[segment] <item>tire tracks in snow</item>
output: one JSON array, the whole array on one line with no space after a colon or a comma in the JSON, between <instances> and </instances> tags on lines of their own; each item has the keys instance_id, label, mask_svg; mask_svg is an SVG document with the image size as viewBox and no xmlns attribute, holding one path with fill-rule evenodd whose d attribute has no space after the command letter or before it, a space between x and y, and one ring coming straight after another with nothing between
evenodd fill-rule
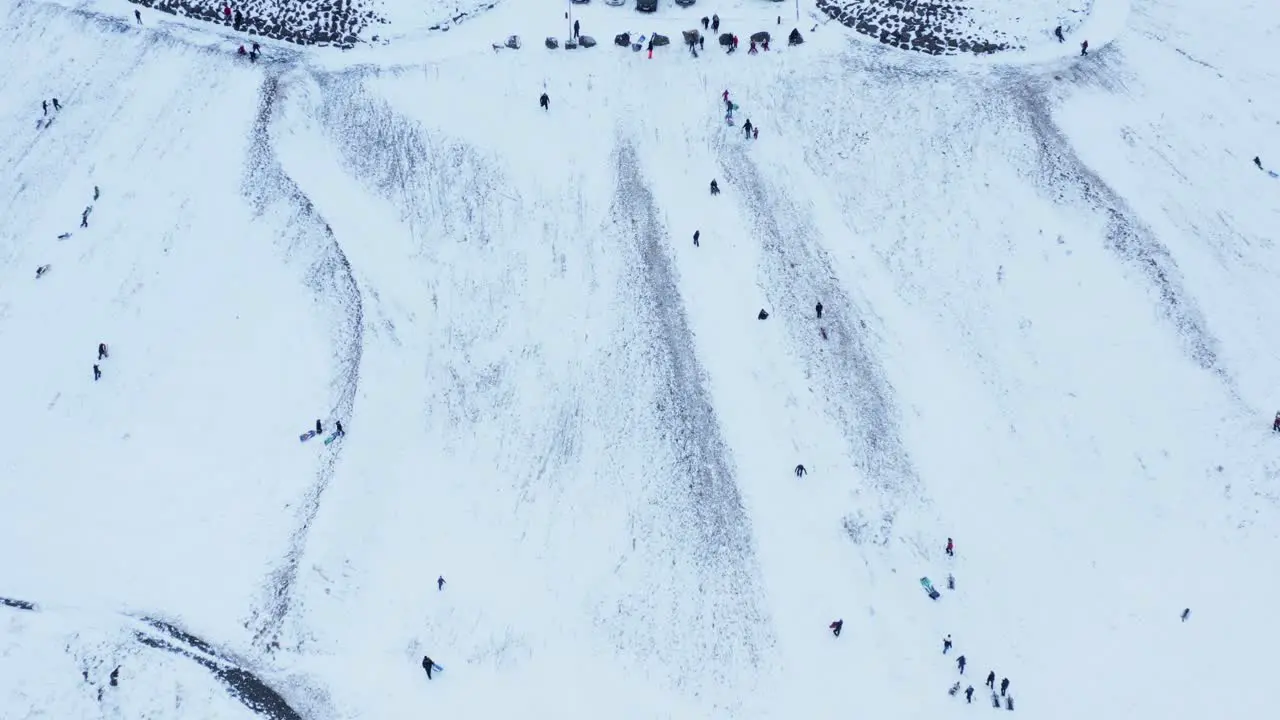
<instances>
[{"instance_id":1,"label":"tire tracks in snow","mask_svg":"<svg viewBox=\"0 0 1280 720\"><path fill-rule=\"evenodd\" d=\"M286 203L296 218L295 234L286 247L286 257L302 250L319 256L308 274L308 284L318 297L335 303L344 320L335 341L339 372L331 391L334 396L332 417L349 419L352 415L362 359L364 314L361 293L342 247L311 201L285 172L274 151L270 136L270 128L280 85L280 75L272 73L264 81L251 143L250 158L242 191L259 215L277 203ZM268 576L261 606L253 610L245 625L252 630L254 643L269 651L277 648L284 621L292 606L292 593L310 527L318 512L323 495L333 477L342 443L325 449L315 480L300 501L287 550Z\"/></svg>"},{"instance_id":2,"label":"tire tracks in snow","mask_svg":"<svg viewBox=\"0 0 1280 720\"><path fill-rule=\"evenodd\" d=\"M844 292L829 256L814 238L820 235L812 220L782 189L768 186L747 151L723 140L716 143L717 157L724 176L744 196L751 223L762 248L762 272L768 288L772 317L783 323L811 381L815 383L826 407L842 428L852 459L880 493L881 507L870 518L861 508L845 518L845 529L854 541L886 545L893 535L897 512L908 500L924 501L921 483L901 436L893 390L870 343L871 332L865 320L856 315L857 304ZM813 303L824 300L823 326L828 328L828 340L819 342L812 326L798 321L813 314Z\"/></svg>"},{"instance_id":3,"label":"tire tracks in snow","mask_svg":"<svg viewBox=\"0 0 1280 720\"><path fill-rule=\"evenodd\" d=\"M737 485L734 469L706 385L706 375L698 361L672 265L663 243L666 233L659 220L658 209L642 175L635 147L620 139L616 154L617 189L610 215L637 262L634 272L625 282L633 287L636 306L649 315L641 324L647 329L652 360L662 378L657 402L663 440L670 446L676 459L678 477L688 477L687 487L673 488L683 518L676 518L690 538L675 542L677 547L687 548L700 571L701 594L722 606L699 621L709 624L714 643L707 661L729 664L736 660L739 643L746 646L745 666L756 671L762 666L763 651L773 640L761 632L767 621L754 598L760 597L751 528Z\"/></svg>"}]
</instances>

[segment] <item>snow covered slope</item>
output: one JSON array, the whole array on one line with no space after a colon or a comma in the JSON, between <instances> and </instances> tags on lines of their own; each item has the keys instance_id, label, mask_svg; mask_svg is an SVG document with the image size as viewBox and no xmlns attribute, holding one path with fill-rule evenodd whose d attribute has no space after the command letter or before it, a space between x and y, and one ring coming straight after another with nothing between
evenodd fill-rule
<instances>
[{"instance_id":1,"label":"snow covered slope","mask_svg":"<svg viewBox=\"0 0 1280 720\"><path fill-rule=\"evenodd\" d=\"M1072 33L1091 40L1089 57L1041 32L1013 11L983 21L1024 48L982 57L931 57L883 46L805 6L801 23L777 24L782 5L742 2L638 15L629 8L504 2L441 34L405 19L388 23L389 42L349 50L268 46L258 63L231 54L242 38L221 28L102 1L72 7L28 1L0 8L0 127L0 366L6 408L0 423L0 672L0 717L535 717L908 718L993 710L982 677L1008 677L1016 712L1036 718L1239 717L1262 714L1270 672L1256 651L1279 639L1267 563L1277 550L1277 463L1270 428L1280 344L1269 292L1279 261L1270 231L1280 218L1277 73L1258 56L1278 18L1267 4L1200 12L1187 2L1096 1ZM773 32L769 53L725 55L712 41L697 59L678 46L680 33L714 10L729 33ZM601 43L594 50L545 50L542 37L565 37L572 19ZM677 39L648 56L610 43L622 30ZM945 690L977 675L977 709ZM297 441L317 421L346 435ZM428 681L423 654L447 669ZM514 32L523 50L492 49ZM726 124L722 91L740 107ZM381 11L410 19L408 2ZM792 26L807 42L785 47Z\"/></svg>"}]
</instances>

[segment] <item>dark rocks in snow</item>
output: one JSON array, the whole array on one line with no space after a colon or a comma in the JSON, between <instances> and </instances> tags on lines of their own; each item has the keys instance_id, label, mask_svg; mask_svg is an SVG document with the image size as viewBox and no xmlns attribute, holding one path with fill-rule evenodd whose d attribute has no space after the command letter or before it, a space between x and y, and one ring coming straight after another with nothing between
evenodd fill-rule
<instances>
[{"instance_id":1,"label":"dark rocks in snow","mask_svg":"<svg viewBox=\"0 0 1280 720\"><path fill-rule=\"evenodd\" d=\"M238 0L232 3L227 0L129 0L138 5L180 16L229 26L251 35L271 38L303 45L335 46L343 48L354 47L361 34L371 26L387 21L368 8L372 0ZM229 5L233 5L233 16L229 19L223 10ZM238 15L240 23L234 22Z\"/></svg>"},{"instance_id":2,"label":"dark rocks in snow","mask_svg":"<svg viewBox=\"0 0 1280 720\"><path fill-rule=\"evenodd\" d=\"M34 604L26 601L2 597L0 597L0 605L12 608L19 610L32 611L34 610Z\"/></svg>"},{"instance_id":3,"label":"dark rocks in snow","mask_svg":"<svg viewBox=\"0 0 1280 720\"><path fill-rule=\"evenodd\" d=\"M935 55L953 55L961 53L990 54L1020 47L1008 41L1007 36L995 29L979 27L969 14L969 7L955 0L817 0L817 7L828 16L845 26L885 44L901 49Z\"/></svg>"}]
</instances>

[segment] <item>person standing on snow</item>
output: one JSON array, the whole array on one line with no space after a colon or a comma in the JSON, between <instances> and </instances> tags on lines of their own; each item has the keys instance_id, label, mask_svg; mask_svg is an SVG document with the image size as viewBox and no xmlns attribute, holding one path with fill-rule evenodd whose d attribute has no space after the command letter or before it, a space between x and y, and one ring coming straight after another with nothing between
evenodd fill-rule
<instances>
[{"instance_id":1,"label":"person standing on snow","mask_svg":"<svg viewBox=\"0 0 1280 720\"><path fill-rule=\"evenodd\" d=\"M437 581L438 587L438 591L442 591L443 586L446 582L442 575L439 576Z\"/></svg>"},{"instance_id":2,"label":"person standing on snow","mask_svg":"<svg viewBox=\"0 0 1280 720\"><path fill-rule=\"evenodd\" d=\"M795 468L794 472L797 477L801 477L806 474L807 470L803 464L798 464Z\"/></svg>"},{"instance_id":3,"label":"person standing on snow","mask_svg":"<svg viewBox=\"0 0 1280 720\"><path fill-rule=\"evenodd\" d=\"M1280 411L1278 411L1275 419L1273 422L1273 432L1280 432Z\"/></svg>"},{"instance_id":4,"label":"person standing on snow","mask_svg":"<svg viewBox=\"0 0 1280 720\"><path fill-rule=\"evenodd\" d=\"M432 671L435 666L434 662L429 657L424 655L422 662L422 666L426 672L428 678L431 679L432 677Z\"/></svg>"},{"instance_id":5,"label":"person standing on snow","mask_svg":"<svg viewBox=\"0 0 1280 720\"><path fill-rule=\"evenodd\" d=\"M1060 43L1065 42L1061 24L1055 28L1054 33Z\"/></svg>"},{"instance_id":6,"label":"person standing on snow","mask_svg":"<svg viewBox=\"0 0 1280 720\"><path fill-rule=\"evenodd\" d=\"M815 307L817 318L820 319L822 318L823 304L819 301Z\"/></svg>"},{"instance_id":7,"label":"person standing on snow","mask_svg":"<svg viewBox=\"0 0 1280 720\"><path fill-rule=\"evenodd\" d=\"M966 656L962 655L958 657L957 662L960 674L963 674L967 662L965 657Z\"/></svg>"},{"instance_id":8,"label":"person standing on snow","mask_svg":"<svg viewBox=\"0 0 1280 720\"><path fill-rule=\"evenodd\" d=\"M972 703L972 697L974 689L971 685L966 688L965 693L967 703Z\"/></svg>"},{"instance_id":9,"label":"person standing on snow","mask_svg":"<svg viewBox=\"0 0 1280 720\"><path fill-rule=\"evenodd\" d=\"M948 635L944 638L943 647L943 651L942 651L944 655L952 648L953 644L950 635Z\"/></svg>"},{"instance_id":10,"label":"person standing on snow","mask_svg":"<svg viewBox=\"0 0 1280 720\"><path fill-rule=\"evenodd\" d=\"M342 424L339 420L335 422L336 428L336 434L339 436L344 436L345 434Z\"/></svg>"},{"instance_id":11,"label":"person standing on snow","mask_svg":"<svg viewBox=\"0 0 1280 720\"><path fill-rule=\"evenodd\" d=\"M710 191L711 195L719 195L720 191L717 181L714 178L710 183ZM1277 417L1280 418L1280 413L1277 413Z\"/></svg>"},{"instance_id":12,"label":"person standing on snow","mask_svg":"<svg viewBox=\"0 0 1280 720\"><path fill-rule=\"evenodd\" d=\"M995 674L993 669L987 677L986 681L986 685L994 690Z\"/></svg>"},{"instance_id":13,"label":"person standing on snow","mask_svg":"<svg viewBox=\"0 0 1280 720\"><path fill-rule=\"evenodd\" d=\"M1088 47L1088 41L1086 40L1081 43L1081 56L1086 56Z\"/></svg>"},{"instance_id":14,"label":"person standing on snow","mask_svg":"<svg viewBox=\"0 0 1280 720\"><path fill-rule=\"evenodd\" d=\"M549 95L545 92L541 94L539 102L541 108L545 111L549 111Z\"/></svg>"},{"instance_id":15,"label":"person standing on snow","mask_svg":"<svg viewBox=\"0 0 1280 720\"><path fill-rule=\"evenodd\" d=\"M94 364L93 367L94 380L95 382L99 380L101 376L101 372L99 366L96 364Z\"/></svg>"},{"instance_id":16,"label":"person standing on snow","mask_svg":"<svg viewBox=\"0 0 1280 720\"><path fill-rule=\"evenodd\" d=\"M573 24L573 38L576 39L580 36L580 28L579 21L575 20Z\"/></svg>"},{"instance_id":17,"label":"person standing on snow","mask_svg":"<svg viewBox=\"0 0 1280 720\"><path fill-rule=\"evenodd\" d=\"M751 120L747 119L744 125L744 130L745 134L749 136L751 131L752 125Z\"/></svg>"},{"instance_id":18,"label":"person standing on snow","mask_svg":"<svg viewBox=\"0 0 1280 720\"><path fill-rule=\"evenodd\" d=\"M758 139L759 129L758 131L758 126L754 126L752 132L752 139Z\"/></svg>"},{"instance_id":19,"label":"person standing on snow","mask_svg":"<svg viewBox=\"0 0 1280 720\"><path fill-rule=\"evenodd\" d=\"M843 623L843 619L838 619L830 624L828 628L832 630L834 637L839 637L842 629Z\"/></svg>"},{"instance_id":20,"label":"person standing on snow","mask_svg":"<svg viewBox=\"0 0 1280 720\"><path fill-rule=\"evenodd\" d=\"M143 24L141 18L140 10L136 9L135 10L135 19L136 17L137 24L141 25Z\"/></svg>"},{"instance_id":21,"label":"person standing on snow","mask_svg":"<svg viewBox=\"0 0 1280 720\"><path fill-rule=\"evenodd\" d=\"M47 117L48 109L48 100L42 100L42 106L43 114ZM1258 162L1256 157L1254 162ZM1260 165L1259 163L1259 167L1261 167Z\"/></svg>"},{"instance_id":22,"label":"person standing on snow","mask_svg":"<svg viewBox=\"0 0 1280 720\"><path fill-rule=\"evenodd\" d=\"M1256 157L1252 160L1259 169L1263 169L1263 167L1259 156L1254 156Z\"/></svg>"},{"instance_id":23,"label":"person standing on snow","mask_svg":"<svg viewBox=\"0 0 1280 720\"><path fill-rule=\"evenodd\" d=\"M705 32L709 27L710 21L708 17L704 16L700 20Z\"/></svg>"},{"instance_id":24,"label":"person standing on snow","mask_svg":"<svg viewBox=\"0 0 1280 720\"><path fill-rule=\"evenodd\" d=\"M693 237L693 243L695 247L699 247L700 230L695 230Z\"/></svg>"},{"instance_id":25,"label":"person standing on snow","mask_svg":"<svg viewBox=\"0 0 1280 720\"><path fill-rule=\"evenodd\" d=\"M945 551L948 556L954 556L954 546L952 538L948 538L946 546Z\"/></svg>"},{"instance_id":26,"label":"person standing on snow","mask_svg":"<svg viewBox=\"0 0 1280 720\"><path fill-rule=\"evenodd\" d=\"M1005 696L1010 683L1009 679L1007 677L1002 679L1000 686L1000 692L1001 696Z\"/></svg>"},{"instance_id":27,"label":"person standing on snow","mask_svg":"<svg viewBox=\"0 0 1280 720\"><path fill-rule=\"evenodd\" d=\"M56 111L60 111L61 107L57 98L56 97L51 99L51 102L55 110Z\"/></svg>"},{"instance_id":28,"label":"person standing on snow","mask_svg":"<svg viewBox=\"0 0 1280 720\"><path fill-rule=\"evenodd\" d=\"M315 425L315 433L318 435L323 433L323 428L322 424L321 419L317 419Z\"/></svg>"},{"instance_id":29,"label":"person standing on snow","mask_svg":"<svg viewBox=\"0 0 1280 720\"><path fill-rule=\"evenodd\" d=\"M81 228L88 228L87 219L92 210L92 206L89 206L83 211L82 216Z\"/></svg>"},{"instance_id":30,"label":"person standing on snow","mask_svg":"<svg viewBox=\"0 0 1280 720\"><path fill-rule=\"evenodd\" d=\"M105 358L109 357L108 354L107 347L104 343L100 343L98 347L98 360L100 361Z\"/></svg>"},{"instance_id":31,"label":"person standing on snow","mask_svg":"<svg viewBox=\"0 0 1280 720\"><path fill-rule=\"evenodd\" d=\"M1190 608L1185 608L1181 615L1181 621L1184 622L1188 619L1190 612ZM1276 423L1280 423L1280 418L1278 418Z\"/></svg>"},{"instance_id":32,"label":"person standing on snow","mask_svg":"<svg viewBox=\"0 0 1280 720\"><path fill-rule=\"evenodd\" d=\"M720 25L720 20L717 14L713 14L711 28L713 32L718 32Z\"/></svg>"}]
</instances>

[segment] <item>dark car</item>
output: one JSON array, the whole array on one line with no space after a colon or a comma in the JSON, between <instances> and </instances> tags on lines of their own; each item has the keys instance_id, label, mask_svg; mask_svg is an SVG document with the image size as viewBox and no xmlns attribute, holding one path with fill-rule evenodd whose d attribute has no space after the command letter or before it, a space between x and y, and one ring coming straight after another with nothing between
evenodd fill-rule
<instances>
[{"instance_id":1,"label":"dark car","mask_svg":"<svg viewBox=\"0 0 1280 720\"><path fill-rule=\"evenodd\" d=\"M658 7L658 0L636 0L636 10L639 12L651 13L656 11Z\"/></svg>"},{"instance_id":2,"label":"dark car","mask_svg":"<svg viewBox=\"0 0 1280 720\"><path fill-rule=\"evenodd\" d=\"M696 0L675 0L675 4L681 7L688 7L694 5Z\"/></svg>"}]
</instances>

